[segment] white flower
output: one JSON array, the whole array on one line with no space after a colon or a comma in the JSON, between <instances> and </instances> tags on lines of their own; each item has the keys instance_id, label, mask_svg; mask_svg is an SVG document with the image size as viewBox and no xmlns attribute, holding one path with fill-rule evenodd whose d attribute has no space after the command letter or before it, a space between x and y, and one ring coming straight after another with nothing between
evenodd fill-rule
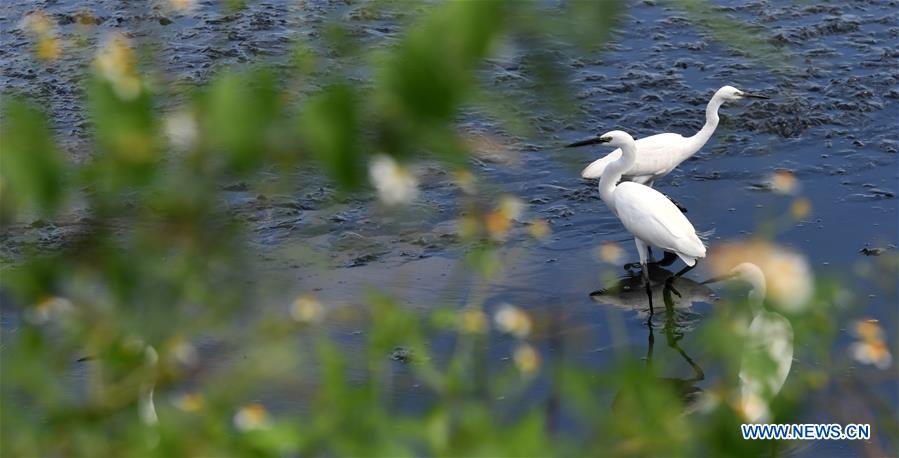
<instances>
[{"instance_id":1,"label":"white flower","mask_svg":"<svg viewBox=\"0 0 899 458\"><path fill-rule=\"evenodd\" d=\"M389 156L381 154L374 157L370 163L369 174L372 183L378 193L380 200L388 205L408 203L415 199L418 194L418 181L415 176Z\"/></svg>"},{"instance_id":2,"label":"white flower","mask_svg":"<svg viewBox=\"0 0 899 458\"><path fill-rule=\"evenodd\" d=\"M497 311L494 317L494 320L497 326L501 331L515 335L520 338L528 337L532 327L530 318L527 313L515 306L508 304L502 304Z\"/></svg>"},{"instance_id":3,"label":"white flower","mask_svg":"<svg viewBox=\"0 0 899 458\"><path fill-rule=\"evenodd\" d=\"M324 309L320 302L314 297L310 295L301 295L292 302L290 309L291 318L301 323L307 323L311 324L320 323L324 318Z\"/></svg>"},{"instance_id":4,"label":"white flower","mask_svg":"<svg viewBox=\"0 0 899 458\"><path fill-rule=\"evenodd\" d=\"M198 129L196 120L193 114L188 111L179 111L167 117L164 122L164 130L169 142L174 149L182 151L191 149L195 145L198 135Z\"/></svg>"},{"instance_id":5,"label":"white flower","mask_svg":"<svg viewBox=\"0 0 899 458\"><path fill-rule=\"evenodd\" d=\"M270 424L270 417L267 410L261 405L257 403L251 403L241 408L234 416L233 421L236 428L242 431L248 431L268 428Z\"/></svg>"}]
</instances>

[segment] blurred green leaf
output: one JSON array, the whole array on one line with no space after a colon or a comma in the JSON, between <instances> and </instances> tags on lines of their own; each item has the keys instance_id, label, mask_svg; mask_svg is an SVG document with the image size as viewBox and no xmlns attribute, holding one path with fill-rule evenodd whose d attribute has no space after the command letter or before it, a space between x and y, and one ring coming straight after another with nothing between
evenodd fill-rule
<instances>
[{"instance_id":1,"label":"blurred green leaf","mask_svg":"<svg viewBox=\"0 0 899 458\"><path fill-rule=\"evenodd\" d=\"M304 143L314 157L320 161L334 180L345 189L354 189L359 187L364 180L367 152L362 150L359 134L357 98L354 89L346 84L334 84L324 89L305 104L300 120L300 129Z\"/></svg>"},{"instance_id":2,"label":"blurred green leaf","mask_svg":"<svg viewBox=\"0 0 899 458\"><path fill-rule=\"evenodd\" d=\"M49 215L56 211L65 195L65 163L54 143L44 115L34 108L19 100L11 99L6 102L0 132L0 208L0 221L11 219L17 214L32 211L42 215Z\"/></svg>"}]
</instances>

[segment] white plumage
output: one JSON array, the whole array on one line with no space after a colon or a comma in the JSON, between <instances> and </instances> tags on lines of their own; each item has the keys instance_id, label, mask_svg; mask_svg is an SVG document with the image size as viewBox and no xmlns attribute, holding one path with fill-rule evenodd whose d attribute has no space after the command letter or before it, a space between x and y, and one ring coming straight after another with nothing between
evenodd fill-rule
<instances>
[{"instance_id":1,"label":"white plumage","mask_svg":"<svg viewBox=\"0 0 899 458\"><path fill-rule=\"evenodd\" d=\"M630 135L622 131L611 131L590 141L590 143L608 143L621 149L621 156L606 167L600 179L599 188L600 197L634 237L640 259L650 308L650 318L653 313L653 303L647 264L648 256L648 245L656 246L674 253L688 265L686 270L695 265L697 259L705 256L706 249L689 220L668 198L659 192L645 185L633 182L618 183L624 171L632 167L636 159L636 143Z\"/></svg>"},{"instance_id":2,"label":"white plumage","mask_svg":"<svg viewBox=\"0 0 899 458\"><path fill-rule=\"evenodd\" d=\"M647 186L636 183L626 182L618 185L614 191L615 207L619 218L626 229L638 239L648 245L655 246L674 253L689 266L695 265L696 259L705 257L706 248L696 233L695 228L682 212L664 195ZM641 259L641 264L646 260Z\"/></svg>"},{"instance_id":3,"label":"white plumage","mask_svg":"<svg viewBox=\"0 0 899 458\"><path fill-rule=\"evenodd\" d=\"M747 98L768 98L761 95L747 93L730 86L724 86L717 91L707 105L706 114L706 122L703 128L693 136L687 137L674 133L663 133L636 140L637 155L636 160L632 167L623 173L622 180L635 182L652 186L655 180L668 174L681 163L689 158L702 148L717 128L719 122L718 109L726 101ZM607 167L621 157L621 150L617 149L587 166L581 173L583 178L600 178ZM576 146L591 144L589 140L569 145Z\"/></svg>"},{"instance_id":4,"label":"white plumage","mask_svg":"<svg viewBox=\"0 0 899 458\"><path fill-rule=\"evenodd\" d=\"M624 170L629 170L636 159L636 145L634 139L628 134L622 131L611 131L599 137L596 142L618 146L622 152L621 156L606 167L600 181L599 187L600 197L619 219L628 231L635 237L641 264L645 267L647 260L647 245L656 246L674 253L689 266L695 265L696 259L705 257L706 249L689 220L666 196L648 186L634 182L626 182L618 184Z\"/></svg>"}]
</instances>

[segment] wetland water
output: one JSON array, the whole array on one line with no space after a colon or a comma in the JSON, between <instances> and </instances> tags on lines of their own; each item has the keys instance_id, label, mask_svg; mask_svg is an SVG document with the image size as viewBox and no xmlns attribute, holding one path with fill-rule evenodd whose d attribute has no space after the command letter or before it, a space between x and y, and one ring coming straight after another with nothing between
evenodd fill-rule
<instances>
[{"instance_id":1,"label":"wetland water","mask_svg":"<svg viewBox=\"0 0 899 458\"><path fill-rule=\"evenodd\" d=\"M598 198L595 182L579 179L581 168L609 150L601 148L562 149L560 145L607 130L624 129L637 138L664 131L692 135L703 124L705 105L715 89L725 84L770 95L771 100L729 102L720 109L721 125L704 149L654 186L688 207L690 221L713 242L756 234L759 222L788 212L795 198L768 191L767 181L776 170L791 171L802 185L798 194L811 202L811 214L777 232L775 241L805 254L818 275L845 274L856 297L867 306L859 316L880 320L892 349L897 339L897 299L895 287L882 289L860 275L877 267L877 257L860 253L865 246L896 250L899 167L899 8L895 2L829 2L806 3L726 2L722 12L760 28L787 54L772 67L721 45L678 12L650 2L633 3L605 52L568 57L570 83L578 105L578 117L566 121L542 110L527 90L533 78L513 55L489 62L482 76L488 87L519 97L535 109L518 114L538 134L528 139L497 135L503 145L481 153L473 166L479 179L528 203L522 221L541 217L549 222L552 234L535 244L523 223L513 230L504 255L505 273L486 285L466 275L455 233L459 191L441 168L422 164L417 171L423 189L417 203L398 213L383 212L370 195L336 199L333 190L308 171L297 172L298 187L293 195L257 196L234 185L228 204L251 223L257 255L253 278L266 298L264 306L280 306L302 292L314 291L323 302L352 305L369 288L385 289L410 307L426 307L434 302L462 305L474 295L483 295L488 312L506 301L526 309L542 324L535 339L545 359L566 358L602 368L622 346L631 348L636 358L646 353L647 337L642 315L626 302L591 300L589 292L609 286L602 273L626 274L623 269L598 262L593 249L604 241L617 242L625 251L622 263L637 259L631 238ZM394 40L400 28L392 18L366 17L344 3L251 2L245 11L226 14L204 1L193 15L168 19L163 11L111 1L92 2L98 30L130 30L136 43L150 48L161 77L186 84L205 81L217 67L250 62L283 62L297 36L315 43L327 19L344 19L354 35L371 44ZM85 159L87 125L80 103L79 75L85 54L72 53L52 68L34 63L27 38L15 25L25 14L39 7L55 17L65 33L78 33L74 14L83 8L81 2L61 1L38 5L8 1L1 9L3 90L27 94L47 104L56 134L74 161ZM38 239L52 250L79 221L77 211L69 223L3 229L4 262L14 262L20 243ZM699 361L703 350L691 345L689 330L715 311L714 289L700 292L679 313L685 351ZM412 409L428 397L413 382L396 384L397 398ZM508 366L509 341L498 335L491 338L486 359ZM462 129L495 135L495 127L474 115L460 119ZM839 442L811 444L801 454L845 452L850 445ZM348 347L361 344L364 338L351 327L334 330ZM825 412L810 408L808 417L796 422L829 422ZM898 402L894 379L879 386L894 405ZM655 358L681 358L657 342ZM819 363L795 360L791 376ZM613 322L627 326L623 340L609 332ZM684 362L672 376L689 377L693 370ZM700 268L687 275L695 281L711 275ZM5 315L4 332L14 328L15 316ZM845 347L852 339L843 329L837 344ZM534 400L548 395L537 389ZM285 404L299 402L281 395Z\"/></svg>"}]
</instances>

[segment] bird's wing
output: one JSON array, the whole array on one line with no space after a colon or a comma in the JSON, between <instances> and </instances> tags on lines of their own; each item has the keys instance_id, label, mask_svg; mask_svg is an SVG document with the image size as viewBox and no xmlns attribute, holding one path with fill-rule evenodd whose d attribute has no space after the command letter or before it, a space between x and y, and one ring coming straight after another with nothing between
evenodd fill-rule
<instances>
[{"instance_id":1,"label":"bird's wing","mask_svg":"<svg viewBox=\"0 0 899 458\"><path fill-rule=\"evenodd\" d=\"M676 161L680 156L679 152L683 149L686 140L683 136L673 133L663 133L636 140L637 149L636 162L623 176L627 177L650 176L663 175L677 165ZM622 150L616 149L602 158L595 160L584 169L580 175L584 178L600 178L608 164L620 158Z\"/></svg>"},{"instance_id":2,"label":"bird's wing","mask_svg":"<svg viewBox=\"0 0 899 458\"><path fill-rule=\"evenodd\" d=\"M580 173L583 178L591 178L600 179L603 173L608 164L620 158L622 152L620 148L601 158L596 160L590 164Z\"/></svg>"},{"instance_id":3,"label":"bird's wing","mask_svg":"<svg viewBox=\"0 0 899 458\"><path fill-rule=\"evenodd\" d=\"M615 206L619 217L626 228L637 237L650 245L684 254L690 257L704 257L706 251L692 224L670 200L658 191L643 185L628 182L619 184L615 190Z\"/></svg>"},{"instance_id":4,"label":"bird's wing","mask_svg":"<svg viewBox=\"0 0 899 458\"><path fill-rule=\"evenodd\" d=\"M657 176L666 174L677 165L686 141L682 135L674 133L662 133L637 140L637 161L625 175L640 176L648 175Z\"/></svg>"}]
</instances>

